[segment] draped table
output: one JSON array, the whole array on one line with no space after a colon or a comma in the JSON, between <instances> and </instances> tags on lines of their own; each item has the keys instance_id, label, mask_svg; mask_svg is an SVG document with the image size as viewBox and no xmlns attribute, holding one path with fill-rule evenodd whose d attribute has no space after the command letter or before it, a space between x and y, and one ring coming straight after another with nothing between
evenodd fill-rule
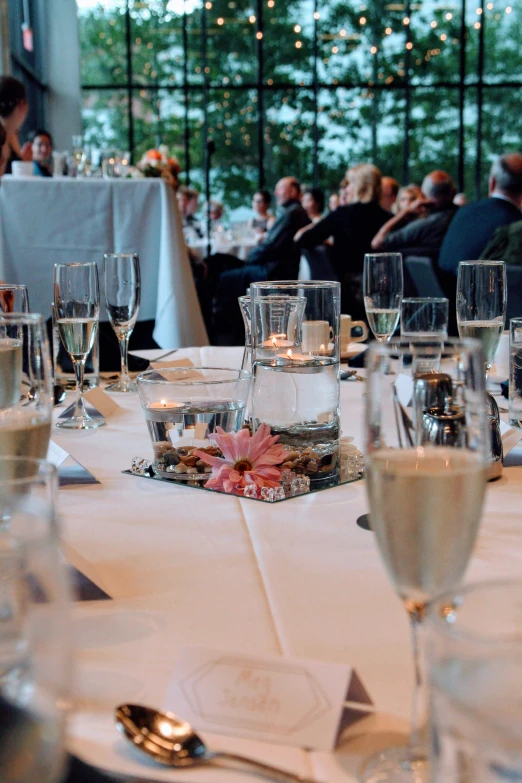
<instances>
[{"instance_id":1,"label":"draped table","mask_svg":"<svg viewBox=\"0 0 522 783\"><path fill-rule=\"evenodd\" d=\"M101 290L101 318L105 319L102 266L103 254L109 252L138 252L140 257L142 292L139 320L156 319L154 337L161 347L178 347L192 345L206 345L208 341L188 258L176 199L172 190L160 179L113 179L13 177L4 176L0 189L0 279L12 283L22 283L28 286L31 310L49 318L53 293L53 263L96 261L99 266Z\"/></svg>"},{"instance_id":2,"label":"draped table","mask_svg":"<svg viewBox=\"0 0 522 783\"><path fill-rule=\"evenodd\" d=\"M135 779L222 783L246 783L253 778L246 773L208 767L176 772L139 762L115 731L112 716L114 706L126 700L161 707L180 645L201 645L238 652L343 662L354 666L374 701L377 712L347 729L335 754L309 752L221 736L204 735L212 746L233 749L330 783L352 781L361 758L398 740L407 733L413 671L406 614L388 582L371 532L358 528L356 518L367 510L364 480L272 505L122 475L134 455L151 457L151 446L137 396L113 395L121 408L102 429L80 433L53 431L53 438L94 474L102 484L59 489L65 556L114 600L75 605L73 627L77 650L77 710L70 720L69 748L88 762ZM522 454L514 450L500 480L489 486L482 525L466 580L519 577L522 563L520 532L522 489ZM361 446L364 383L341 383L343 435L352 435ZM201 366L240 366L241 348L203 348L180 351L175 358L188 357Z\"/></svg>"}]
</instances>

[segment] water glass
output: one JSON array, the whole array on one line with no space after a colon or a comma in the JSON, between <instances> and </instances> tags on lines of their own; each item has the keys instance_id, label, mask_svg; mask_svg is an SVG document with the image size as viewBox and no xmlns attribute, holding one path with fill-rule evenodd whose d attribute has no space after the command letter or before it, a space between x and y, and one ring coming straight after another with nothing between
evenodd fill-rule
<instances>
[{"instance_id":1,"label":"water glass","mask_svg":"<svg viewBox=\"0 0 522 783\"><path fill-rule=\"evenodd\" d=\"M427 690L422 680L421 629L429 602L441 592L454 588L460 583L471 555L481 517L489 452L489 439L484 398L483 352L478 341L436 340L431 344L423 340L396 338L387 343L373 342L367 351L366 458L367 489L373 530L389 579L403 602L411 623L416 677L409 746L389 749L367 760L362 767L360 779L366 782L418 783L427 779L427 751L425 728ZM441 374L418 376L414 367L431 359L440 355Z\"/></svg>"},{"instance_id":2,"label":"water glass","mask_svg":"<svg viewBox=\"0 0 522 783\"><path fill-rule=\"evenodd\" d=\"M29 304L27 288L25 285L13 284L0 284L0 312L9 313L29 313Z\"/></svg>"},{"instance_id":3,"label":"water glass","mask_svg":"<svg viewBox=\"0 0 522 783\"><path fill-rule=\"evenodd\" d=\"M107 313L119 343L121 358L121 372L119 380L115 383L108 386L106 390L117 392L137 392L137 385L129 378L128 367L128 344L136 322L139 310L141 289L139 257L135 252L126 254L104 254L104 263L105 296Z\"/></svg>"},{"instance_id":4,"label":"water glass","mask_svg":"<svg viewBox=\"0 0 522 783\"><path fill-rule=\"evenodd\" d=\"M50 435L52 408L52 372L46 328L42 316L35 314L0 313L0 456L20 456L42 458L46 456Z\"/></svg>"},{"instance_id":5,"label":"water glass","mask_svg":"<svg viewBox=\"0 0 522 783\"><path fill-rule=\"evenodd\" d=\"M508 406L509 410L509 423L511 426L522 427L522 318L512 318L510 322L509 345L509 402Z\"/></svg>"},{"instance_id":6,"label":"water glass","mask_svg":"<svg viewBox=\"0 0 522 783\"><path fill-rule=\"evenodd\" d=\"M485 355L485 370L486 374L492 366L504 328L506 312L507 292L506 271L504 261L463 261L459 263L457 281L457 321L460 338L470 337L478 339L483 343Z\"/></svg>"},{"instance_id":7,"label":"water glass","mask_svg":"<svg viewBox=\"0 0 522 783\"><path fill-rule=\"evenodd\" d=\"M429 639L429 672L431 700L431 780L435 783L467 783L471 781L497 783L522 780L522 614L522 583L505 581L476 584L447 593L432 603L427 620Z\"/></svg>"},{"instance_id":8,"label":"water glass","mask_svg":"<svg viewBox=\"0 0 522 783\"><path fill-rule=\"evenodd\" d=\"M395 331L400 318L401 302L403 294L403 274L402 255L398 253L377 253L375 254L366 254L364 259L363 280L363 290L365 309L370 327L376 339L381 342L389 340Z\"/></svg>"},{"instance_id":9,"label":"water glass","mask_svg":"<svg viewBox=\"0 0 522 783\"><path fill-rule=\"evenodd\" d=\"M220 426L225 432L237 431L243 426L251 379L251 374L247 371L221 368L177 367L149 370L138 375L137 382L140 400L147 424L156 459L164 455L165 451L184 444L188 440L204 440Z\"/></svg>"},{"instance_id":10,"label":"water glass","mask_svg":"<svg viewBox=\"0 0 522 783\"><path fill-rule=\"evenodd\" d=\"M445 339L448 335L448 319L449 303L447 298L403 298L401 312L401 337L407 337L414 336L416 340L425 337L430 340L438 337Z\"/></svg>"},{"instance_id":11,"label":"water glass","mask_svg":"<svg viewBox=\"0 0 522 783\"><path fill-rule=\"evenodd\" d=\"M62 778L65 757L64 748L65 710L70 695L71 681L71 653L68 610L70 596L60 550L54 503L57 486L56 470L53 466L40 460L0 457L0 605L1 611L0 634L0 764L2 783L58 783Z\"/></svg>"},{"instance_id":12,"label":"water glass","mask_svg":"<svg viewBox=\"0 0 522 783\"><path fill-rule=\"evenodd\" d=\"M328 281L278 281L255 283L251 286L253 390L252 397L253 425L255 429L262 423L266 423L292 453L310 457L306 468L312 484L331 478L338 473L339 461L340 412L339 408L340 312L340 284Z\"/></svg>"},{"instance_id":13,"label":"water glass","mask_svg":"<svg viewBox=\"0 0 522 783\"><path fill-rule=\"evenodd\" d=\"M70 263L66 264L54 264L54 317L61 340L72 361L76 377L76 402L73 414L70 418L59 420L57 427L68 429L89 429L103 426L106 422L101 418L92 418L86 411L83 396L83 384L86 359L93 346L99 323L99 287L97 265L93 263Z\"/></svg>"}]
</instances>

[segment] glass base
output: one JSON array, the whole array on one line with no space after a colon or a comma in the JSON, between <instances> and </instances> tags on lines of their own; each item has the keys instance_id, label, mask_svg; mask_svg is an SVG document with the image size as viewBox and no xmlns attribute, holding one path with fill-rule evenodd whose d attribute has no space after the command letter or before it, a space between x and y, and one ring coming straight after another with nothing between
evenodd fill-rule
<instances>
[{"instance_id":1,"label":"glass base","mask_svg":"<svg viewBox=\"0 0 522 783\"><path fill-rule=\"evenodd\" d=\"M118 381L105 387L105 391L127 393L136 393L138 390L137 384L133 381L124 381L120 378Z\"/></svg>"},{"instance_id":2,"label":"glass base","mask_svg":"<svg viewBox=\"0 0 522 783\"><path fill-rule=\"evenodd\" d=\"M358 780L362 783L426 783L429 779L429 766L425 751L420 748L411 748L407 746L400 746L386 749L372 756L364 761L358 771Z\"/></svg>"},{"instance_id":3,"label":"glass base","mask_svg":"<svg viewBox=\"0 0 522 783\"><path fill-rule=\"evenodd\" d=\"M88 416L74 416L70 418L57 421L56 426L63 429L72 429L77 430L98 428L105 425L106 423L105 419L99 418L95 418Z\"/></svg>"}]
</instances>

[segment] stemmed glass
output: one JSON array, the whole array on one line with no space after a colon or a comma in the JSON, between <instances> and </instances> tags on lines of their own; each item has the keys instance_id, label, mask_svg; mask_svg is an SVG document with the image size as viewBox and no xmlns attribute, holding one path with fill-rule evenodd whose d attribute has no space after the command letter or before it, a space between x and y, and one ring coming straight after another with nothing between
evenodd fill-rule
<instances>
[{"instance_id":1,"label":"stemmed glass","mask_svg":"<svg viewBox=\"0 0 522 783\"><path fill-rule=\"evenodd\" d=\"M399 322L403 292L403 276L402 255L398 253L378 253L374 254L366 254L364 259L363 282L363 289L365 309L369 324L376 339L380 342L385 342L391 338Z\"/></svg>"},{"instance_id":2,"label":"stemmed glass","mask_svg":"<svg viewBox=\"0 0 522 783\"><path fill-rule=\"evenodd\" d=\"M0 456L21 456L44 458L47 452L50 435L52 408L52 372L46 328L42 316L38 314L0 313Z\"/></svg>"},{"instance_id":3,"label":"stemmed glass","mask_svg":"<svg viewBox=\"0 0 522 783\"><path fill-rule=\"evenodd\" d=\"M20 284L0 284L0 312L11 313L29 313L29 304L27 286Z\"/></svg>"},{"instance_id":4,"label":"stemmed glass","mask_svg":"<svg viewBox=\"0 0 522 783\"><path fill-rule=\"evenodd\" d=\"M86 359L92 348L99 321L99 289L97 265L93 263L68 263L54 265L54 302L55 320L63 345L71 357L76 377L76 403L72 417L57 422L58 427L68 429L88 429L103 426L106 422L101 418L92 418L86 410L83 395L83 378Z\"/></svg>"},{"instance_id":5,"label":"stemmed glass","mask_svg":"<svg viewBox=\"0 0 522 783\"><path fill-rule=\"evenodd\" d=\"M0 517L3 521L0 531L0 606L1 610L0 639L0 761L2 781L57 783L63 779L65 755L64 742L66 709L71 689L71 652L68 610L70 596L61 554L54 505L57 486L56 468L42 460L0 457Z\"/></svg>"},{"instance_id":6,"label":"stemmed glass","mask_svg":"<svg viewBox=\"0 0 522 783\"><path fill-rule=\"evenodd\" d=\"M106 307L109 318L119 343L121 358L121 370L120 379L115 383L107 387L107 390L115 392L137 392L137 384L130 379L128 371L128 344L135 325L139 309L141 288L139 259L137 254L104 254L104 272Z\"/></svg>"},{"instance_id":7,"label":"stemmed glass","mask_svg":"<svg viewBox=\"0 0 522 783\"><path fill-rule=\"evenodd\" d=\"M493 363L504 328L506 314L507 290L505 262L485 260L483 261L463 261L459 263L457 282L457 322L460 338L470 337L481 340L484 348L486 377Z\"/></svg>"},{"instance_id":8,"label":"stemmed glass","mask_svg":"<svg viewBox=\"0 0 522 783\"><path fill-rule=\"evenodd\" d=\"M360 771L360 780L367 782L419 783L428 779L425 727L427 693L425 688L423 659L419 636L428 602L439 594L457 586L463 576L475 541L482 510L489 450L484 387L483 352L479 343L473 340L420 340L396 338L387 343L371 343L368 352L366 424L367 444L367 485L372 525L388 576L405 606L411 622L415 670L415 686L409 746L388 749L365 761ZM440 363L440 374L420 373L417 368L430 363L435 356Z\"/></svg>"}]
</instances>

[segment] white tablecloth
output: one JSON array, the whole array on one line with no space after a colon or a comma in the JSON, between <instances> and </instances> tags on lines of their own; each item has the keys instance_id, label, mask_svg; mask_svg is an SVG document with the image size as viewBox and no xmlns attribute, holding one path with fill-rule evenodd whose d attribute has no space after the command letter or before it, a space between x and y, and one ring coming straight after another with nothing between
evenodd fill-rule
<instances>
[{"instance_id":1,"label":"white tablecloth","mask_svg":"<svg viewBox=\"0 0 522 783\"><path fill-rule=\"evenodd\" d=\"M246 262L250 252L256 245L254 239L233 239L229 240L224 237L216 241L214 238L211 242L211 253L220 253L234 255L239 259ZM206 257L208 248L208 244L206 238L202 238L197 240L191 240L189 244L190 249L201 259Z\"/></svg>"},{"instance_id":2,"label":"white tablecloth","mask_svg":"<svg viewBox=\"0 0 522 783\"><path fill-rule=\"evenodd\" d=\"M272 506L245 499L214 495L189 488L161 484L121 474L134 455L151 456L150 441L136 396L115 396L122 409L101 429L84 433L54 432L53 437L102 481L100 486L62 488L60 494L66 556L115 600L76 607L73 627L78 647L79 710L71 722L70 747L87 760L111 770L146 779L211 783L248 783L252 776L209 768L179 772L159 769L137 761L114 731L111 710L118 703L129 700L161 706L180 644L202 645L252 653L345 662L355 666L374 700L378 712L349 729L335 754L315 753L228 738L207 736L215 747L230 747L331 783L352 782L360 758L403 737L407 731L412 679L412 666L407 618L384 573L372 534L357 527L356 518L367 510L364 481L360 481ZM489 487L482 526L467 579L519 577L522 564L520 530L522 491L522 459L510 455L511 467L506 467L502 478ZM364 383L342 382L341 387L343 432L361 443ZM176 357L188 356L201 365L238 366L243 351L232 348L179 351Z\"/></svg>"},{"instance_id":3,"label":"white tablecloth","mask_svg":"<svg viewBox=\"0 0 522 783\"><path fill-rule=\"evenodd\" d=\"M53 293L53 263L76 261L80 262L97 261L102 285L103 254L107 252L138 252L140 257L142 285L142 297L139 320L156 319L154 336L159 345L169 347L204 345L208 342L185 246L176 200L171 190L160 179L116 180L57 178L16 178L5 176L0 187L0 214L3 250L0 254L0 279L14 283L23 283L28 286L31 310L49 317ZM103 289L101 285L101 319L105 320Z\"/></svg>"}]
</instances>

